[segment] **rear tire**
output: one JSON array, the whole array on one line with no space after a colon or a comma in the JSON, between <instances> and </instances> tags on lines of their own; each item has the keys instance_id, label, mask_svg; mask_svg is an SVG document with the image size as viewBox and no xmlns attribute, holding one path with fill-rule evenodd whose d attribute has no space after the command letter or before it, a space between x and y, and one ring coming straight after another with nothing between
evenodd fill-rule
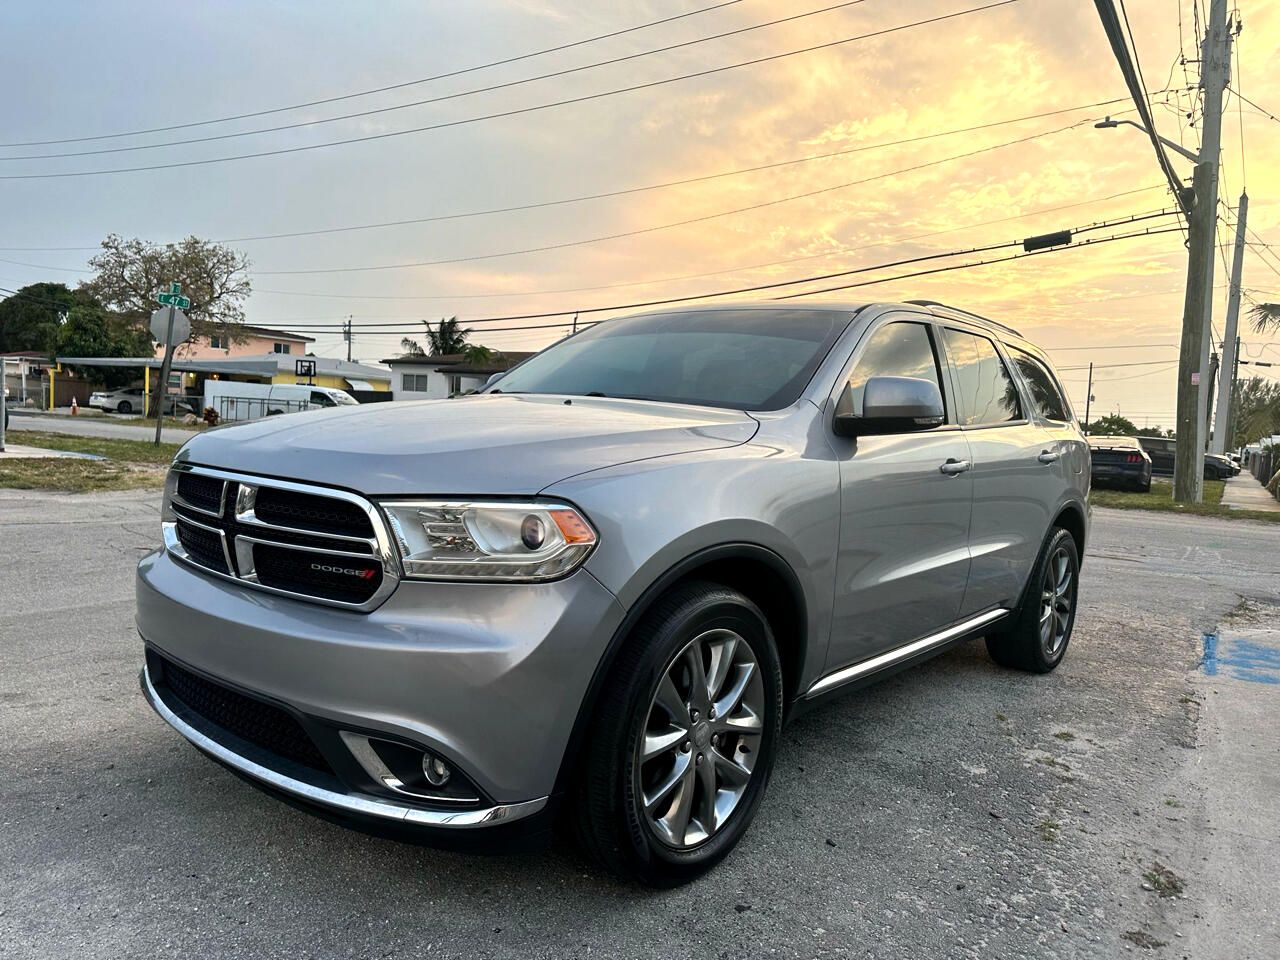
<instances>
[{"instance_id":1,"label":"rear tire","mask_svg":"<svg viewBox=\"0 0 1280 960\"><path fill-rule=\"evenodd\" d=\"M756 605L738 591L714 583L692 582L677 587L656 602L626 640L602 692L584 753L576 797L576 828L583 847L603 868L623 878L658 887L673 887L696 878L724 859L745 833L765 793L776 750L783 705L781 665L769 623Z\"/></svg>"},{"instance_id":2,"label":"rear tire","mask_svg":"<svg viewBox=\"0 0 1280 960\"><path fill-rule=\"evenodd\" d=\"M1053 528L1040 552L1018 609L1002 628L986 636L987 649L993 660L1002 666L1034 673L1048 673L1057 667L1064 657L1073 630L1078 592L1079 562L1078 548L1070 532L1061 528Z\"/></svg>"}]
</instances>

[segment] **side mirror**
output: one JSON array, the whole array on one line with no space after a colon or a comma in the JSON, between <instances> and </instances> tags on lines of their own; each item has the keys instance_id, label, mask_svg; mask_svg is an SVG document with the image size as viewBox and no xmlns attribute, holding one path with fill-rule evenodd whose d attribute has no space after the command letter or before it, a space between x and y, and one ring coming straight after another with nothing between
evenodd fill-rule
<instances>
[{"instance_id":1,"label":"side mirror","mask_svg":"<svg viewBox=\"0 0 1280 960\"><path fill-rule=\"evenodd\" d=\"M481 389L484 390L489 388L505 377L507 371L502 371L493 374L487 379Z\"/></svg>"},{"instance_id":2,"label":"side mirror","mask_svg":"<svg viewBox=\"0 0 1280 960\"><path fill-rule=\"evenodd\" d=\"M833 430L838 436L851 437L866 435L907 433L931 429L944 424L945 410L938 386L930 380L905 377L880 376L869 379L863 387L861 416L855 413L852 392L847 384L838 404L833 422Z\"/></svg>"}]
</instances>

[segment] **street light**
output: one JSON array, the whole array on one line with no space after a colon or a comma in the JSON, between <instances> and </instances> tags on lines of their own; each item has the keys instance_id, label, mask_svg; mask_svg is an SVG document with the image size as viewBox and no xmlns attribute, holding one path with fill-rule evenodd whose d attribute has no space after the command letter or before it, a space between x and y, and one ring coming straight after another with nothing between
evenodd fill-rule
<instances>
[{"instance_id":1,"label":"street light","mask_svg":"<svg viewBox=\"0 0 1280 960\"><path fill-rule=\"evenodd\" d=\"M1094 126L1101 129L1117 127L1122 124L1133 126L1149 136L1151 135L1147 128L1136 122L1128 119L1115 120L1108 116L1102 121L1096 122ZM1199 163L1199 156L1181 145L1157 134L1157 139L1167 147L1194 163Z\"/></svg>"}]
</instances>

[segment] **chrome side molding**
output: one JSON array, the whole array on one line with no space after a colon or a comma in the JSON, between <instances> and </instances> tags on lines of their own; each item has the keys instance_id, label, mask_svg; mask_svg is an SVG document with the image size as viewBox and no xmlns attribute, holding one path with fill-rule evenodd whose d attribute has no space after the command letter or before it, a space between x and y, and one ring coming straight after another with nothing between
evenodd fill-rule
<instances>
[{"instance_id":1,"label":"chrome side molding","mask_svg":"<svg viewBox=\"0 0 1280 960\"><path fill-rule=\"evenodd\" d=\"M819 679L803 695L803 699L811 698L839 686L880 670L957 638L1004 617L1010 613L1009 609L999 608L983 613L938 632L852 665L842 668Z\"/></svg>"}]
</instances>

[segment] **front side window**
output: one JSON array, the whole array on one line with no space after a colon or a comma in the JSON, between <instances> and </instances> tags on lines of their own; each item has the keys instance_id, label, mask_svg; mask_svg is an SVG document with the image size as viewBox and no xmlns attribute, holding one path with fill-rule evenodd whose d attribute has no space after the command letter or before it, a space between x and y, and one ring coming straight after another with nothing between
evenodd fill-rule
<instances>
[{"instance_id":1,"label":"front side window","mask_svg":"<svg viewBox=\"0 0 1280 960\"><path fill-rule=\"evenodd\" d=\"M848 381L852 413L856 416L863 416L863 395L867 381L874 377L889 376L922 379L932 382L943 392L938 365L929 330L925 324L910 322L893 322L881 327L872 334Z\"/></svg>"},{"instance_id":2,"label":"front side window","mask_svg":"<svg viewBox=\"0 0 1280 960\"><path fill-rule=\"evenodd\" d=\"M779 307L775 309L739 309L671 311L606 321L563 341L521 364L496 385L493 392L592 395L764 411L781 409L796 402L818 365L852 318L849 312Z\"/></svg>"},{"instance_id":3,"label":"front side window","mask_svg":"<svg viewBox=\"0 0 1280 960\"><path fill-rule=\"evenodd\" d=\"M310 397L310 402L315 405L327 407L335 405L333 400L325 393L318 391L312 391Z\"/></svg>"},{"instance_id":4,"label":"front side window","mask_svg":"<svg viewBox=\"0 0 1280 960\"><path fill-rule=\"evenodd\" d=\"M965 425L980 425L1004 423L1021 419L1020 404L1016 386L991 340L986 337L947 327L944 333L947 350L956 374L956 403L960 424Z\"/></svg>"},{"instance_id":5,"label":"front side window","mask_svg":"<svg viewBox=\"0 0 1280 960\"><path fill-rule=\"evenodd\" d=\"M1054 378L1045 365L1035 357L1015 347L1009 347L1009 355L1030 389L1032 402L1041 416L1048 420L1062 422L1069 422L1071 417L1068 405Z\"/></svg>"}]
</instances>

